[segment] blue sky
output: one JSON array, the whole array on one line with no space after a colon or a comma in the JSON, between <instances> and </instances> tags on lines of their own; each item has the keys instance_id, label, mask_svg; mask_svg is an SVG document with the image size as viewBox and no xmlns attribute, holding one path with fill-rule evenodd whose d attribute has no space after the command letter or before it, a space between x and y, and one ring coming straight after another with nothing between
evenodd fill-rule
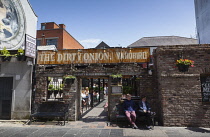
<instances>
[{"instance_id":1,"label":"blue sky","mask_svg":"<svg viewBox=\"0 0 210 137\"><path fill-rule=\"evenodd\" d=\"M58 24L66 24L66 30L86 48L92 48L98 45L102 41L103 41L112 47L120 46L122 47L126 47L143 37L162 36L174 36L191 37L195 38L196 36L195 14L194 7L194 0L58 0L29 0L29 1L38 17L38 25L37 29L40 29L40 23L47 22L54 22Z\"/></svg>"}]
</instances>

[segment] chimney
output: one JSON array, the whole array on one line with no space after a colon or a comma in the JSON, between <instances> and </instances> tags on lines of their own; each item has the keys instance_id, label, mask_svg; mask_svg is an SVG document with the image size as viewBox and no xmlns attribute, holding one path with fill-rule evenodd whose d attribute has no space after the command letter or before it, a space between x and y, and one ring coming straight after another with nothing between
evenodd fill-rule
<instances>
[{"instance_id":1,"label":"chimney","mask_svg":"<svg viewBox=\"0 0 210 137\"><path fill-rule=\"evenodd\" d=\"M60 28L66 29L65 28L67 27L63 24L59 24Z\"/></svg>"}]
</instances>

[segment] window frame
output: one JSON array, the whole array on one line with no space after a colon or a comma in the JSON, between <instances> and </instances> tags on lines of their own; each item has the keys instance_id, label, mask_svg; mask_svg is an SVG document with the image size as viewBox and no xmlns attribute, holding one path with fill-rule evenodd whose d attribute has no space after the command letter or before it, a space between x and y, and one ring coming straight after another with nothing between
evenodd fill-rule
<instances>
[{"instance_id":1,"label":"window frame","mask_svg":"<svg viewBox=\"0 0 210 137\"><path fill-rule=\"evenodd\" d=\"M58 44L58 39L56 38L49 38L47 39L46 40L46 45L55 45L56 48ZM49 40L51 40L56 40L53 42ZM49 41L50 41L50 42L49 43Z\"/></svg>"}]
</instances>

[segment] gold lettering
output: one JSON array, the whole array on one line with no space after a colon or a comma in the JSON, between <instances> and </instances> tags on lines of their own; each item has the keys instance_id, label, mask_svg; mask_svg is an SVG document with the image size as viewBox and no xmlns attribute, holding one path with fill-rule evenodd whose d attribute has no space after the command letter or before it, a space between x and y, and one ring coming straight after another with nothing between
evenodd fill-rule
<instances>
[{"instance_id":1,"label":"gold lettering","mask_svg":"<svg viewBox=\"0 0 210 137\"><path fill-rule=\"evenodd\" d=\"M62 54L58 53L57 56L57 61L60 62L61 62L63 58Z\"/></svg>"},{"instance_id":2,"label":"gold lettering","mask_svg":"<svg viewBox=\"0 0 210 137\"><path fill-rule=\"evenodd\" d=\"M81 61L81 55L82 57L81 53L78 53L78 61Z\"/></svg>"},{"instance_id":3,"label":"gold lettering","mask_svg":"<svg viewBox=\"0 0 210 137\"><path fill-rule=\"evenodd\" d=\"M45 54L39 54L39 59L40 61L44 61L44 58Z\"/></svg>"},{"instance_id":4,"label":"gold lettering","mask_svg":"<svg viewBox=\"0 0 210 137\"><path fill-rule=\"evenodd\" d=\"M50 54L50 61L55 61L55 59L54 54Z\"/></svg>"},{"instance_id":5,"label":"gold lettering","mask_svg":"<svg viewBox=\"0 0 210 137\"><path fill-rule=\"evenodd\" d=\"M89 60L89 54L88 53L84 53L84 57L83 55L84 60Z\"/></svg>"},{"instance_id":6,"label":"gold lettering","mask_svg":"<svg viewBox=\"0 0 210 137\"><path fill-rule=\"evenodd\" d=\"M95 59L94 54L96 53L90 53L90 58L89 59L93 61Z\"/></svg>"},{"instance_id":7,"label":"gold lettering","mask_svg":"<svg viewBox=\"0 0 210 137\"><path fill-rule=\"evenodd\" d=\"M44 61L50 61L50 56L49 55L51 54L45 54Z\"/></svg>"}]
</instances>

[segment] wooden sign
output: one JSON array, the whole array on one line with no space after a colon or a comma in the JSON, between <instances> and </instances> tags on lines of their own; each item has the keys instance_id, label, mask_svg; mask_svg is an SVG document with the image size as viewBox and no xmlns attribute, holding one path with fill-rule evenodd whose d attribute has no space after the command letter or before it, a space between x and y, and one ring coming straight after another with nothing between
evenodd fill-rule
<instances>
[{"instance_id":1,"label":"wooden sign","mask_svg":"<svg viewBox=\"0 0 210 137\"><path fill-rule=\"evenodd\" d=\"M111 48L109 49L77 49L53 51L38 51L38 59L37 64L79 64L104 63L123 63L142 62L149 62L150 53L149 48Z\"/></svg>"}]
</instances>

